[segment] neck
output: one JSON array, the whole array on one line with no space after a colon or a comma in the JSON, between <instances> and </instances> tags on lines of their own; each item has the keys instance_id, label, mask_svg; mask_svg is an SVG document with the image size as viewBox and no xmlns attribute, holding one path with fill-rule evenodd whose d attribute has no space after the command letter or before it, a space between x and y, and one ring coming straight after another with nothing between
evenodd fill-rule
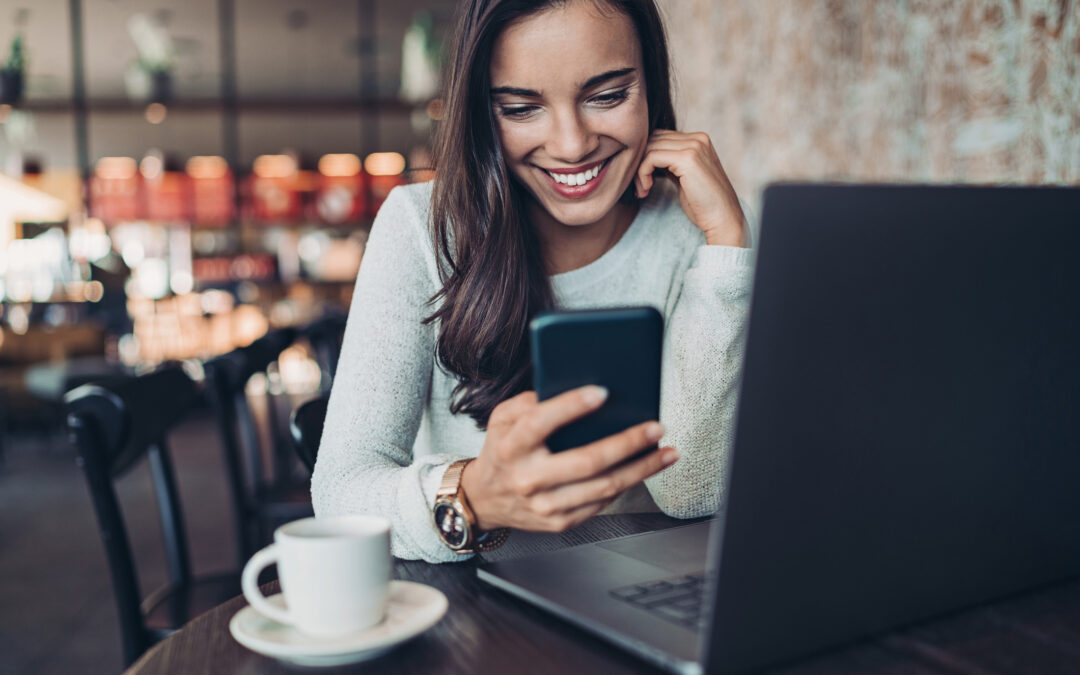
<instances>
[{"instance_id":1,"label":"neck","mask_svg":"<svg viewBox=\"0 0 1080 675\"><path fill-rule=\"evenodd\" d=\"M578 269L592 263L613 247L629 228L638 210L638 203L628 204L617 202L613 208L598 221L584 225L568 226L556 220L538 203L532 202L529 211L530 221L537 234L547 273L553 275Z\"/></svg>"}]
</instances>

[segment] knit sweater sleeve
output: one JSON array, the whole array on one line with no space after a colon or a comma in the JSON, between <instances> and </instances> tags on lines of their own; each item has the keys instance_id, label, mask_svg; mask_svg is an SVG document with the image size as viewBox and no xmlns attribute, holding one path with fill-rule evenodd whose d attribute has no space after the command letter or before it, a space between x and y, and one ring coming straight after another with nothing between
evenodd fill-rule
<instances>
[{"instance_id":1,"label":"knit sweater sleeve","mask_svg":"<svg viewBox=\"0 0 1080 675\"><path fill-rule=\"evenodd\" d=\"M712 515L722 503L734 434L735 411L752 276L753 251L748 248L703 245L698 247L680 285L673 289L675 297L669 301L662 373L661 419L667 434L659 443L676 447L682 457L676 464L647 480L646 484L655 502L668 515L684 518Z\"/></svg>"},{"instance_id":2,"label":"knit sweater sleeve","mask_svg":"<svg viewBox=\"0 0 1080 675\"><path fill-rule=\"evenodd\" d=\"M410 194L400 187L391 192L375 220L356 283L312 481L312 500L317 517L362 513L385 515L392 523L391 553L398 558L446 561L461 559L441 543L431 521L431 502L423 487L433 485L449 463L462 457L446 453L415 459L412 451L431 385L435 339L434 326L422 324L431 311L427 301L435 292L424 215Z\"/></svg>"}]
</instances>

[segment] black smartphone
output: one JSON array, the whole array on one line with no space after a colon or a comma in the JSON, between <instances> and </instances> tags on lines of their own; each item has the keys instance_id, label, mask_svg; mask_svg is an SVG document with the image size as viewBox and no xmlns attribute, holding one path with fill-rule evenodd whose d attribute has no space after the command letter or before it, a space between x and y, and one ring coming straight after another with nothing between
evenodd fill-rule
<instances>
[{"instance_id":1,"label":"black smartphone","mask_svg":"<svg viewBox=\"0 0 1080 675\"><path fill-rule=\"evenodd\" d=\"M624 308L548 311L535 316L530 325L534 388L540 400L545 400L572 389L587 385L599 385L607 388L609 395L603 406L594 412L555 431L546 441L550 450L556 452L578 447L622 431L637 424L659 418L661 360L663 336L663 316L653 307L629 307Z\"/></svg>"}]
</instances>

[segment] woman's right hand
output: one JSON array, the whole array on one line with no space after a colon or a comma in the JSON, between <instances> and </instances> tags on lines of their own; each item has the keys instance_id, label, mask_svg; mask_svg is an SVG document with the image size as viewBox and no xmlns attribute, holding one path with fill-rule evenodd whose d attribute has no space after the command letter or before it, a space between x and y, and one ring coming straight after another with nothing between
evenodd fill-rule
<instances>
[{"instance_id":1,"label":"woman's right hand","mask_svg":"<svg viewBox=\"0 0 1080 675\"><path fill-rule=\"evenodd\" d=\"M659 422L647 422L581 447L554 454L545 445L546 438L557 429L600 408L607 396L602 387L588 386L566 392L540 403L534 391L525 392L496 405L490 417L484 445L478 457L466 466L461 478L461 484L480 529L485 531L503 527L534 531L561 532L582 522L603 509L624 491L674 463L679 457L673 447L659 448L637 459L625 461L656 443L664 434Z\"/></svg>"}]
</instances>

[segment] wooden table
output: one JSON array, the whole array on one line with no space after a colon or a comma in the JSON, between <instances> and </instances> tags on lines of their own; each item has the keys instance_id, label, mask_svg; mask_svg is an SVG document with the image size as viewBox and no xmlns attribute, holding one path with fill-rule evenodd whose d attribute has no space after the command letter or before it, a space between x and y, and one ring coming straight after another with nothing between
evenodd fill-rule
<instances>
[{"instance_id":1,"label":"wooden table","mask_svg":"<svg viewBox=\"0 0 1080 675\"><path fill-rule=\"evenodd\" d=\"M394 578L424 583L442 590L451 604L443 620L425 634L370 662L326 670L334 672L379 673L657 673L654 667L539 610L480 582L476 577L476 560L455 564L434 565L416 561L396 561ZM886 674L953 674L988 675L1000 673L1080 674L1080 580L948 616L835 650L776 671L792 675L861 673ZM234 641L228 630L229 619L247 603L239 596L196 619L145 654L126 672L139 675L184 673L229 674L306 672L247 650ZM515 533L503 548L488 555L490 560L684 524L659 514L596 517L573 531L558 536ZM265 590L277 592L276 581Z\"/></svg>"}]
</instances>

